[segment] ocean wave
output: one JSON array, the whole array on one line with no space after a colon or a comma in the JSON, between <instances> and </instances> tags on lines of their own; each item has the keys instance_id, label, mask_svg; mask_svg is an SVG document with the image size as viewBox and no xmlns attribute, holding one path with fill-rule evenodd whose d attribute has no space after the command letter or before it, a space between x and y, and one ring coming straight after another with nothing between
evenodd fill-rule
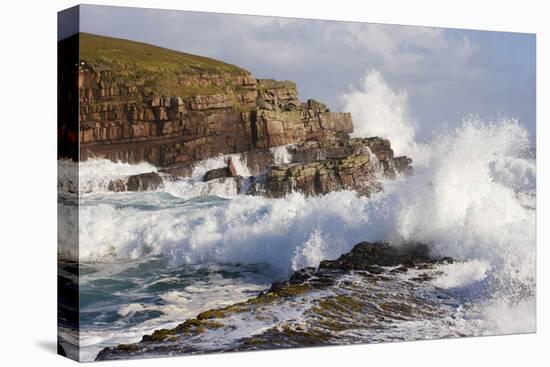
<instances>
[{"instance_id":1,"label":"ocean wave","mask_svg":"<svg viewBox=\"0 0 550 367\"><path fill-rule=\"evenodd\" d=\"M518 163L523 159L516 156L526 139L525 131L514 122L506 121L489 125L467 120L462 127L421 147L429 157L424 164L415 166L416 176L386 182L384 191L368 199L350 191L335 192L319 197L306 197L295 192L281 200L228 194L229 200L210 205L204 202L180 201L201 194L196 188L205 184L199 180L200 173L193 174L194 178L174 183L163 192L116 195L119 200L83 199L80 211L80 256L82 260L133 258L149 255L165 255L175 264L209 261L232 262L268 262L287 271L306 266L315 266L323 259L338 257L361 240L403 243L413 241L429 243L438 254L465 260L481 260L506 266L526 279L534 276L535 212L523 207L515 192L517 185L502 184L503 180L495 180L495 162L515 162L513 167L523 167ZM507 174L534 175L534 167L528 162L523 162L529 169L507 170ZM154 210L143 211L135 206L117 205L133 199ZM221 157L199 167L217 167L225 161ZM220 193L236 191L213 183ZM519 188L531 190L533 186L529 184ZM207 190L206 195L212 195L217 190Z\"/></svg>"},{"instance_id":2,"label":"ocean wave","mask_svg":"<svg viewBox=\"0 0 550 367\"><path fill-rule=\"evenodd\" d=\"M95 158L78 163L78 167L75 167L76 163L67 161L61 161L60 168L60 181L71 180L71 174L78 171L79 192L82 196L111 193L109 189L109 183L117 179L125 179L129 176L158 171L157 167L146 162L131 164ZM191 197L207 195L233 196L237 193L235 181L230 181L216 186L216 182L202 182L203 177L206 172L213 169L225 167L230 158L238 174L244 177L251 176L245 160L240 154L221 155L204 160L195 164L190 177L182 178L176 182L171 179L165 179L163 185L167 187L166 192L174 191L178 197ZM160 172L161 177L166 177ZM283 152L280 148L277 152Z\"/></svg>"},{"instance_id":3,"label":"ocean wave","mask_svg":"<svg viewBox=\"0 0 550 367\"><path fill-rule=\"evenodd\" d=\"M131 164L119 162L113 162L103 159L90 159L78 163L79 181L79 191L82 193L89 193L106 192L110 182L115 179L148 172L155 172L158 170L154 165L144 162L136 164Z\"/></svg>"},{"instance_id":4,"label":"ocean wave","mask_svg":"<svg viewBox=\"0 0 550 367\"><path fill-rule=\"evenodd\" d=\"M516 191L526 193L534 193L536 190L536 163L534 159L530 159L509 157L504 157L489 163L488 168L491 176L494 181L502 184Z\"/></svg>"},{"instance_id":5,"label":"ocean wave","mask_svg":"<svg viewBox=\"0 0 550 367\"><path fill-rule=\"evenodd\" d=\"M268 263L278 270L278 278L286 278L291 271L308 266L317 266L322 260L335 258L348 251L359 241L381 242L388 241L398 244L421 242L430 245L434 254L451 257L468 265L451 265L433 280L434 286L445 288L466 287L479 281L490 282L491 296L484 310L488 320L508 319L519 312L528 326L534 323L535 260L536 252L536 204L533 200L526 206L522 196L535 197L535 165L533 160L522 157L523 148L528 145L527 132L515 121L481 122L471 118L454 130L438 136L427 144L415 144L415 176L384 182L384 190L369 198L358 196L354 191L340 191L317 197L306 197L296 192L280 199L237 195L235 190L217 182L207 183L201 182L205 170L225 165L225 157L219 157L200 163L190 178L172 182L157 192L137 193L97 193L82 196L79 211L79 251L71 253L75 247L59 245L62 251L85 262L109 262L158 256L165 258L173 266L208 262L223 263ZM94 161L90 165L106 165L106 172L120 172L118 163ZM123 172L151 171L153 167L142 165ZM504 325L496 325L494 330L511 331ZM83 175L94 182L93 175L87 172ZM60 234L61 241L72 236ZM518 325L519 330L526 330L524 326Z\"/></svg>"}]
</instances>

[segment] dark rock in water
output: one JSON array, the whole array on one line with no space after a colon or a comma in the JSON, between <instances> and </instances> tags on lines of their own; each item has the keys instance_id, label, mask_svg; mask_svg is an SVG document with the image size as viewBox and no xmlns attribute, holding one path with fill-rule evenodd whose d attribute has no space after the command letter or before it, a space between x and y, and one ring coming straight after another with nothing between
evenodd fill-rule
<instances>
[{"instance_id":1,"label":"dark rock in water","mask_svg":"<svg viewBox=\"0 0 550 367\"><path fill-rule=\"evenodd\" d=\"M203 177L204 182L216 179L223 178L232 177L236 177L238 176L237 171L231 159L227 159L227 166L225 167L214 169L207 171Z\"/></svg>"},{"instance_id":2,"label":"dark rock in water","mask_svg":"<svg viewBox=\"0 0 550 367\"><path fill-rule=\"evenodd\" d=\"M126 187L128 191L146 191L155 190L163 186L163 181L161 177L158 173L154 172L150 172L141 174L129 176L127 180Z\"/></svg>"},{"instance_id":3,"label":"dark rock in water","mask_svg":"<svg viewBox=\"0 0 550 367\"><path fill-rule=\"evenodd\" d=\"M312 278L315 274L317 270L316 268L312 267L306 267L308 268L303 268L294 272L289 279L289 282L292 284L302 283Z\"/></svg>"},{"instance_id":4,"label":"dark rock in water","mask_svg":"<svg viewBox=\"0 0 550 367\"><path fill-rule=\"evenodd\" d=\"M238 175L239 176L229 177L224 177L210 180L209 183L215 183L221 185L222 185L228 182L233 181L235 182L235 192L229 194L236 195L240 194L242 190L245 183L245 179L242 176ZM209 194L208 190L207 192L202 192L202 194Z\"/></svg>"},{"instance_id":5,"label":"dark rock in water","mask_svg":"<svg viewBox=\"0 0 550 367\"><path fill-rule=\"evenodd\" d=\"M326 160L315 162L299 164L286 164L270 166L266 176L265 191L268 197L281 197L294 191L303 193L307 195L322 195L334 191L348 189L354 190L363 195L368 195L379 190L378 182L368 154L355 154L342 159Z\"/></svg>"},{"instance_id":6,"label":"dark rock in water","mask_svg":"<svg viewBox=\"0 0 550 367\"><path fill-rule=\"evenodd\" d=\"M163 186L163 179L158 173L154 172L146 173L128 176L126 179L120 178L111 181L108 185L107 189L114 192L135 191L150 191L158 189Z\"/></svg>"},{"instance_id":7,"label":"dark rock in water","mask_svg":"<svg viewBox=\"0 0 550 367\"><path fill-rule=\"evenodd\" d=\"M277 281L273 283L268 291L269 292L278 292L286 288L287 284L288 283L284 282Z\"/></svg>"},{"instance_id":8,"label":"dark rock in water","mask_svg":"<svg viewBox=\"0 0 550 367\"><path fill-rule=\"evenodd\" d=\"M120 178L114 180L109 183L108 188L109 191L118 192L123 192L127 190L126 187L126 180Z\"/></svg>"},{"instance_id":9,"label":"dark rock in water","mask_svg":"<svg viewBox=\"0 0 550 367\"><path fill-rule=\"evenodd\" d=\"M453 261L448 258L442 258L434 259L430 254L429 246L422 244L405 244L399 247L393 246L387 243L375 243L363 242L358 244L348 253L335 260L325 260L320 263L319 269L358 270L372 270L374 266L395 266L400 265L411 266L424 263L432 263L442 261Z\"/></svg>"},{"instance_id":10,"label":"dark rock in water","mask_svg":"<svg viewBox=\"0 0 550 367\"><path fill-rule=\"evenodd\" d=\"M371 138L361 138L311 141L287 147L291 157L290 163L270 165L264 177L253 185L247 193L254 195L262 194L271 197L282 197L292 192L299 192L309 195L323 195L333 191L350 189L356 191L361 195L369 195L382 189L378 178L380 174L388 178L394 178L397 173L412 174L411 159L407 157L394 158L389 140L377 137Z\"/></svg>"},{"instance_id":11,"label":"dark rock in water","mask_svg":"<svg viewBox=\"0 0 550 367\"><path fill-rule=\"evenodd\" d=\"M230 179L234 179L236 183L237 193L238 195L242 191L245 184L245 178L239 175L233 177Z\"/></svg>"},{"instance_id":12,"label":"dark rock in water","mask_svg":"<svg viewBox=\"0 0 550 367\"><path fill-rule=\"evenodd\" d=\"M97 361L111 359L126 358L133 353L137 352L142 348L137 344L120 344L117 346L112 348L110 347L105 348L99 352L96 358Z\"/></svg>"},{"instance_id":13,"label":"dark rock in water","mask_svg":"<svg viewBox=\"0 0 550 367\"><path fill-rule=\"evenodd\" d=\"M210 181L216 179L223 178L232 177L232 174L230 170L226 167L222 167L222 168L213 169L209 171L207 171L203 177L203 181L205 182Z\"/></svg>"},{"instance_id":14,"label":"dark rock in water","mask_svg":"<svg viewBox=\"0 0 550 367\"><path fill-rule=\"evenodd\" d=\"M411 175L413 174L412 159L408 157L404 156L399 156L401 157L395 157L394 160L395 167L396 171L402 174L407 175Z\"/></svg>"}]
</instances>

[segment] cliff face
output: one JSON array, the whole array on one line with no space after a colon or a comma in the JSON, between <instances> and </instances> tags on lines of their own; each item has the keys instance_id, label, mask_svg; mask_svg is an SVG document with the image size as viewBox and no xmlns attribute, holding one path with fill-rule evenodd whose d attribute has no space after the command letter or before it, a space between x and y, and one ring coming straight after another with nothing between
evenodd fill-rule
<instances>
[{"instance_id":1,"label":"cliff face","mask_svg":"<svg viewBox=\"0 0 550 367\"><path fill-rule=\"evenodd\" d=\"M295 82L257 79L245 70L219 61L135 42L85 34L80 34L79 90L80 106L80 156L83 161L92 156L133 163L147 161L175 175L187 175L195 162L222 154L242 153L252 173L256 174L270 166L266 188L277 189L306 186L305 190L313 194L332 190L334 185L323 181L335 179L339 187L364 186L372 175L371 159L365 147L375 154L389 176L395 175L393 152L387 140L378 139L376 144L367 144L366 140L350 140L348 134L354 130L350 113L332 112L323 104L314 100L299 101ZM269 148L289 144L294 144L292 166L273 167L274 158ZM315 161L328 160L323 167L317 167Z\"/></svg>"},{"instance_id":2,"label":"cliff face","mask_svg":"<svg viewBox=\"0 0 550 367\"><path fill-rule=\"evenodd\" d=\"M304 103L299 102L296 86L293 82L256 79L246 71L217 61L200 58L196 65L189 67L190 61L177 59L180 53L143 44L83 34L81 38L81 58L79 78L81 160L93 156L130 162L147 161L162 167L184 165L220 154L236 153L287 144L341 137L353 130L350 113L330 113L323 104L311 100ZM120 53L161 54L156 65L154 57L149 65L128 59L124 65L110 46ZM196 56L186 55L190 59Z\"/></svg>"}]
</instances>

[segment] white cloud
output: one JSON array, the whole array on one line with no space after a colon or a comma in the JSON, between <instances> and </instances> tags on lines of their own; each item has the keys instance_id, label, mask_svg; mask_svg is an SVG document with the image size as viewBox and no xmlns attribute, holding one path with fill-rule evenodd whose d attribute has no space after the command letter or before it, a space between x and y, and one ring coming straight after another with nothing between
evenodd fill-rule
<instances>
[{"instance_id":1,"label":"white cloud","mask_svg":"<svg viewBox=\"0 0 550 367\"><path fill-rule=\"evenodd\" d=\"M534 86L524 81L534 74L534 52L524 57L528 62L516 63L516 47L531 43L529 38L518 40L510 47L510 36L502 33L481 33L477 31L464 31L425 27L234 15L193 12L155 11L144 9L88 6L82 23L85 31L144 41L179 50L211 57L241 66L259 77L296 80L302 99L315 98L327 103L334 111L346 108L340 97L353 85L358 91L363 87L361 80L365 70L376 69L395 90L406 90L411 111L418 119L417 138L421 141L430 137L432 130L443 122L459 122L463 116L475 113L488 113L513 112L515 117L527 116L534 131ZM534 36L531 49L523 47L527 52L534 49Z\"/></svg>"}]
</instances>

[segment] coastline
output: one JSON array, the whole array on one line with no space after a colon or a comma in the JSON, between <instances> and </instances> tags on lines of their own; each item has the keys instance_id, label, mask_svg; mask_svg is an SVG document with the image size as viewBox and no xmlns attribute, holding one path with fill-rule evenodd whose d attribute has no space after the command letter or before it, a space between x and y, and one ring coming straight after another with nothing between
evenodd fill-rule
<instances>
[{"instance_id":1,"label":"coastline","mask_svg":"<svg viewBox=\"0 0 550 367\"><path fill-rule=\"evenodd\" d=\"M231 327L222 323L237 314L254 313L257 308L280 302L291 302L295 298L302 297L310 293L317 293L337 284L341 278L351 274L360 276L364 282L375 282L383 280L385 274L404 274L410 271L416 273L410 280L424 283L431 280L433 275L423 271L433 271L437 266L454 263L451 258L437 258L430 255L428 246L419 244L403 244L397 247L389 244L363 242L355 245L351 251L334 260L323 260L318 268L308 267L296 271L285 281L273 282L269 289L246 301L219 308L203 311L194 318L189 319L172 329L159 329L149 335L144 335L139 343L131 344L121 344L115 347L108 347L99 352L96 360L122 359L141 357L145 354L150 355L168 353L172 354L207 353L226 351L268 349L273 348L273 339L281 338L276 329L236 341L237 345L231 345L211 350L196 350L191 346L187 346L186 340L191 340L201 334ZM337 311L340 326L337 321L331 320L332 324L325 331L297 329L283 329L284 337L291 340L296 337L296 342L289 341L279 347L316 346L338 343L338 338L329 336L346 325L342 322L346 317L346 313L360 313L366 311L364 300L359 297L339 295L323 298L316 307L316 312L322 315ZM412 312L409 304L399 302L381 306L388 312L384 317L390 317L392 312L406 317Z\"/></svg>"}]
</instances>

